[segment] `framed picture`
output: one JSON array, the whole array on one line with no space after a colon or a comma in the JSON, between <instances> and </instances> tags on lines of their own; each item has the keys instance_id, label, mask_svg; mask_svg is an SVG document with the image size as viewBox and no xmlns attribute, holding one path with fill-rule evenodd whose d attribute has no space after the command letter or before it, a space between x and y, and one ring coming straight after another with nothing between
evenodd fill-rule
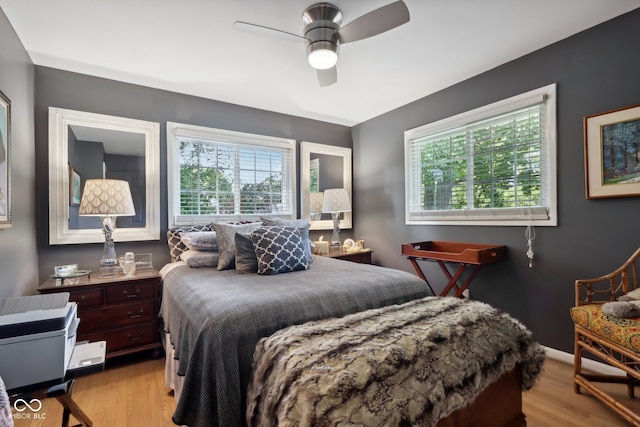
<instances>
[{"instance_id":1,"label":"framed picture","mask_svg":"<svg viewBox=\"0 0 640 427\"><path fill-rule=\"evenodd\" d=\"M0 228L7 228L11 226L11 102L0 90Z\"/></svg>"},{"instance_id":2,"label":"framed picture","mask_svg":"<svg viewBox=\"0 0 640 427\"><path fill-rule=\"evenodd\" d=\"M585 149L586 195L588 199L631 196L640 196L640 105L584 117Z\"/></svg>"},{"instance_id":3,"label":"framed picture","mask_svg":"<svg viewBox=\"0 0 640 427\"><path fill-rule=\"evenodd\" d=\"M70 206L79 206L80 202L81 192L81 176L77 173L73 167L69 167L69 188L70 202Z\"/></svg>"}]
</instances>

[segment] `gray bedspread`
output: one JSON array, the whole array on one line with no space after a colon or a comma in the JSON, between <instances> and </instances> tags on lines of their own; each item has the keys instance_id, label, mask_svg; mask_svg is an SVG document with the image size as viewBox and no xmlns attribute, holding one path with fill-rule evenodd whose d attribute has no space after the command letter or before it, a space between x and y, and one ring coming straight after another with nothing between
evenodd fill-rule
<instances>
[{"instance_id":1,"label":"gray bedspread","mask_svg":"<svg viewBox=\"0 0 640 427\"><path fill-rule=\"evenodd\" d=\"M308 321L340 316L424 297L430 294L425 283L413 274L392 269L325 258L316 257L308 270L269 276L253 274L239 274L232 270L218 271L213 268L190 268L186 266L175 268L164 277L162 304L160 314L179 360L179 375L185 375L184 386L173 417L174 423L195 426L212 426L231 427L245 425L246 391L250 375L253 354L258 340L286 327Z\"/></svg>"}]
</instances>

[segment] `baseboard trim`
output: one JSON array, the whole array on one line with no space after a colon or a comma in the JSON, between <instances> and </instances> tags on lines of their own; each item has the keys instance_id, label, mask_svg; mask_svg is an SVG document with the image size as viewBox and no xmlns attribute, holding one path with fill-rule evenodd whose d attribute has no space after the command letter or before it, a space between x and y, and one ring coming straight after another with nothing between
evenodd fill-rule
<instances>
[{"instance_id":1,"label":"baseboard trim","mask_svg":"<svg viewBox=\"0 0 640 427\"><path fill-rule=\"evenodd\" d=\"M582 357L582 365L584 368L597 373L607 375L625 375L624 371L601 362ZM569 353L548 347L544 347L547 357L573 366L574 360L574 354Z\"/></svg>"}]
</instances>

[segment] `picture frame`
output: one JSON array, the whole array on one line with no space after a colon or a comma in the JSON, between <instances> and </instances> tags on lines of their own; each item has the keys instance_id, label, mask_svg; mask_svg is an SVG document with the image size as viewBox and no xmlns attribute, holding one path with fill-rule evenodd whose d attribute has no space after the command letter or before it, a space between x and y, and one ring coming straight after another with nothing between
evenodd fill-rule
<instances>
[{"instance_id":1,"label":"picture frame","mask_svg":"<svg viewBox=\"0 0 640 427\"><path fill-rule=\"evenodd\" d=\"M12 150L11 143L11 100L0 90L0 229L11 227L11 154Z\"/></svg>"},{"instance_id":2,"label":"picture frame","mask_svg":"<svg viewBox=\"0 0 640 427\"><path fill-rule=\"evenodd\" d=\"M81 198L81 177L73 167L69 167L69 186L70 206L79 206Z\"/></svg>"},{"instance_id":3,"label":"picture frame","mask_svg":"<svg viewBox=\"0 0 640 427\"><path fill-rule=\"evenodd\" d=\"M640 195L640 105L632 106L584 117L585 163L586 197L590 199L635 196Z\"/></svg>"}]
</instances>

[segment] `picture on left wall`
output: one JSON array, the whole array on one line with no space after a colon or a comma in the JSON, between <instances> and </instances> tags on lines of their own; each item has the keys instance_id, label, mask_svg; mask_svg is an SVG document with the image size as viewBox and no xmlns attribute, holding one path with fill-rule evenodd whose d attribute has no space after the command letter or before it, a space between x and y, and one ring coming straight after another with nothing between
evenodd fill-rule
<instances>
[{"instance_id":1,"label":"picture on left wall","mask_svg":"<svg viewBox=\"0 0 640 427\"><path fill-rule=\"evenodd\" d=\"M0 90L0 228L7 228L11 226L11 169L10 165L11 145L11 103L8 97Z\"/></svg>"}]
</instances>

